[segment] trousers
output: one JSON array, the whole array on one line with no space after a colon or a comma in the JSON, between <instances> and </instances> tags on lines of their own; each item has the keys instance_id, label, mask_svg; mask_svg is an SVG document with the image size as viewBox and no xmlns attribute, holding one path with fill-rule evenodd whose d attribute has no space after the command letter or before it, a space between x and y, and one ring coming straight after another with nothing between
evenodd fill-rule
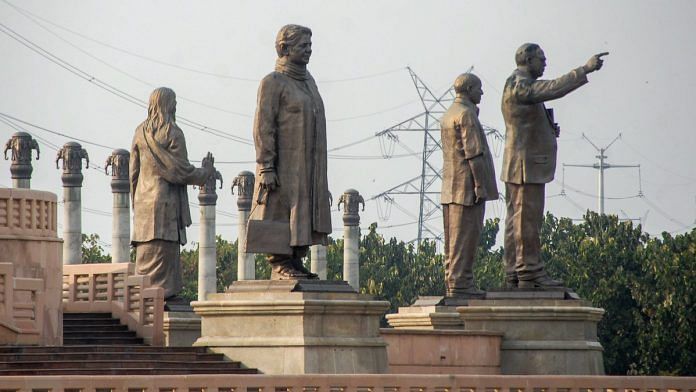
<instances>
[{"instance_id":1,"label":"trousers","mask_svg":"<svg viewBox=\"0 0 696 392\"><path fill-rule=\"evenodd\" d=\"M485 202L471 206L467 206L456 204L443 204L443 211L444 231L445 243L444 247L445 259L445 282L448 290L472 288L474 284L473 279L473 267L483 225L485 210Z\"/></svg>"},{"instance_id":2,"label":"trousers","mask_svg":"<svg viewBox=\"0 0 696 392\"><path fill-rule=\"evenodd\" d=\"M532 280L545 274L543 262L540 258L541 247L540 242L540 231L542 223L545 198L545 184L520 184L506 183L506 202L507 212L504 239L504 258L506 266L506 277L507 281L524 280Z\"/></svg>"}]
</instances>

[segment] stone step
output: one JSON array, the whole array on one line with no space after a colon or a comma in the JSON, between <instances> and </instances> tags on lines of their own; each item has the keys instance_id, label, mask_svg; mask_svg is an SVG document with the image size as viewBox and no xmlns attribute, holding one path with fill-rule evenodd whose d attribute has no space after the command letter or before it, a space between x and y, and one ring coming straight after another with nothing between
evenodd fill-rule
<instances>
[{"instance_id":1,"label":"stone step","mask_svg":"<svg viewBox=\"0 0 696 392\"><path fill-rule=\"evenodd\" d=\"M137 337L135 332L127 330L117 330L113 331L105 330L88 330L83 329L79 330L74 330L68 332L64 331L64 338L95 338L118 337L128 338L133 337Z\"/></svg>"},{"instance_id":2,"label":"stone step","mask_svg":"<svg viewBox=\"0 0 696 392\"><path fill-rule=\"evenodd\" d=\"M121 325L119 319L101 319L83 318L85 319L80 319L64 320L63 326L93 326L114 325Z\"/></svg>"},{"instance_id":3,"label":"stone step","mask_svg":"<svg viewBox=\"0 0 696 392\"><path fill-rule=\"evenodd\" d=\"M207 353L206 347L164 347L137 345L122 345L118 346L106 345L92 345L90 346L0 346L0 354L5 353L99 353L103 352L140 353L147 353L170 352L183 353L181 352Z\"/></svg>"},{"instance_id":4,"label":"stone step","mask_svg":"<svg viewBox=\"0 0 696 392\"><path fill-rule=\"evenodd\" d=\"M64 337L63 342L64 345L121 345L127 345L144 344L143 339L136 337L102 337L104 338L89 336L85 336L81 337Z\"/></svg>"},{"instance_id":5,"label":"stone step","mask_svg":"<svg viewBox=\"0 0 696 392\"><path fill-rule=\"evenodd\" d=\"M109 313L63 313L63 320L86 319L111 319L112 315Z\"/></svg>"},{"instance_id":6,"label":"stone step","mask_svg":"<svg viewBox=\"0 0 696 392\"><path fill-rule=\"evenodd\" d=\"M0 362L0 369L10 370L15 369L25 370L38 369L125 369L129 368L152 369L184 368L189 369L236 369L240 368L240 362L206 361L173 361L161 360L126 360L122 361L104 360L78 361L69 361L59 360L46 362L42 361L27 361L23 360L7 362Z\"/></svg>"},{"instance_id":7,"label":"stone step","mask_svg":"<svg viewBox=\"0 0 696 392\"><path fill-rule=\"evenodd\" d=\"M169 361L193 361L197 360L206 361L224 361L224 355L217 353L177 352L170 352L165 349L155 352L70 352L38 353L4 353L0 354L0 363L14 361L82 361L105 360L116 361L139 360L146 360L150 361L165 359Z\"/></svg>"},{"instance_id":8,"label":"stone step","mask_svg":"<svg viewBox=\"0 0 696 392\"><path fill-rule=\"evenodd\" d=\"M91 333L95 331L128 331L127 325L123 325L116 323L118 324L93 325L63 325L63 332L66 333L78 332L85 333Z\"/></svg>"},{"instance_id":9,"label":"stone step","mask_svg":"<svg viewBox=\"0 0 696 392\"><path fill-rule=\"evenodd\" d=\"M150 369L136 368L94 369L83 369L79 368L67 369L8 369L0 370L0 376L5 376L20 375L24 376L35 375L137 375L175 375L198 374L258 374L257 369L235 369L211 367L203 369L191 369L184 367L178 368L148 368Z\"/></svg>"}]
</instances>

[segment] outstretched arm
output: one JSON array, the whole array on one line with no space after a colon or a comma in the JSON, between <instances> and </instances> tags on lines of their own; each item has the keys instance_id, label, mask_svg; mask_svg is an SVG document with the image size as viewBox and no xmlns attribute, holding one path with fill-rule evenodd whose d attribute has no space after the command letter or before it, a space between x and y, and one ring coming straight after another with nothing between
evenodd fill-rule
<instances>
[{"instance_id":1,"label":"outstretched arm","mask_svg":"<svg viewBox=\"0 0 696 392\"><path fill-rule=\"evenodd\" d=\"M522 103L535 104L560 98L577 89L588 81L586 75L602 68L603 63L602 56L608 55L608 51L599 54L592 56L584 66L577 68L566 74L554 80L521 80L513 87L513 93Z\"/></svg>"}]
</instances>

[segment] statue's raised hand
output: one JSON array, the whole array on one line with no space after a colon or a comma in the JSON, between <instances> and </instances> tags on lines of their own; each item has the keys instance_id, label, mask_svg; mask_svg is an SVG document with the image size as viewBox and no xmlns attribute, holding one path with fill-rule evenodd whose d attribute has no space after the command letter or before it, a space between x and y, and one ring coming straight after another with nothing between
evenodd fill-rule
<instances>
[{"instance_id":1,"label":"statue's raised hand","mask_svg":"<svg viewBox=\"0 0 696 392\"><path fill-rule=\"evenodd\" d=\"M602 57L607 55L610 53L608 52L603 52L592 56L588 61L583 67L586 73L590 73L598 70L602 68L603 62Z\"/></svg>"}]
</instances>

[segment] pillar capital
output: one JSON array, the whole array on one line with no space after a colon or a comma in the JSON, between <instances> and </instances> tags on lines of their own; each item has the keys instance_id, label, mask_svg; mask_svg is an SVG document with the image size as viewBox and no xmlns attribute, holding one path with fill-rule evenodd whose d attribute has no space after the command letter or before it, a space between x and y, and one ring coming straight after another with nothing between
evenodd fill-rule
<instances>
[{"instance_id":1,"label":"pillar capital","mask_svg":"<svg viewBox=\"0 0 696 392\"><path fill-rule=\"evenodd\" d=\"M81 168L82 159L86 159L86 168L89 168L89 157L87 152L78 142L68 142L58 151L56 159L56 168L59 168L59 161L62 160L63 165L62 169L63 171L61 177L64 187L81 187L83 182L82 167Z\"/></svg>"},{"instance_id":2,"label":"pillar capital","mask_svg":"<svg viewBox=\"0 0 696 392\"><path fill-rule=\"evenodd\" d=\"M348 189L340 196L338 204L339 211L342 203L344 207L343 221L345 226L359 226L360 220L359 212L360 210L359 206L362 204L362 209L364 212L365 203L363 198L356 189Z\"/></svg>"},{"instance_id":3,"label":"pillar capital","mask_svg":"<svg viewBox=\"0 0 696 392\"><path fill-rule=\"evenodd\" d=\"M31 149L36 150L36 159L39 159L40 152L38 143L29 133L23 132L15 132L6 143L4 151L5 160L8 159L7 153L10 149L12 162L10 170L11 170L12 179L18 179L27 180L31 179L33 168L31 163L32 157Z\"/></svg>"},{"instance_id":4,"label":"pillar capital","mask_svg":"<svg viewBox=\"0 0 696 392\"><path fill-rule=\"evenodd\" d=\"M234 188L237 187L237 195L238 193L237 202L238 210L249 211L251 207L255 182L255 177L253 173L249 171L241 171L234 179L231 189L234 195Z\"/></svg>"},{"instance_id":5,"label":"pillar capital","mask_svg":"<svg viewBox=\"0 0 696 392\"><path fill-rule=\"evenodd\" d=\"M198 197L200 205L215 205L218 197L216 192L216 188L217 180L221 181L220 182L220 189L222 189L223 179L220 172L215 169L214 164L214 159L209 159L205 157L202 162L202 166L205 167L209 165L212 169L213 174L209 177L203 185L199 187L199 193Z\"/></svg>"},{"instance_id":6,"label":"pillar capital","mask_svg":"<svg viewBox=\"0 0 696 392\"><path fill-rule=\"evenodd\" d=\"M111 185L112 193L129 193L130 188L129 175L129 166L130 152L124 149L115 149L105 162L105 173L108 174L109 166L111 169L111 177L112 175Z\"/></svg>"}]
</instances>

